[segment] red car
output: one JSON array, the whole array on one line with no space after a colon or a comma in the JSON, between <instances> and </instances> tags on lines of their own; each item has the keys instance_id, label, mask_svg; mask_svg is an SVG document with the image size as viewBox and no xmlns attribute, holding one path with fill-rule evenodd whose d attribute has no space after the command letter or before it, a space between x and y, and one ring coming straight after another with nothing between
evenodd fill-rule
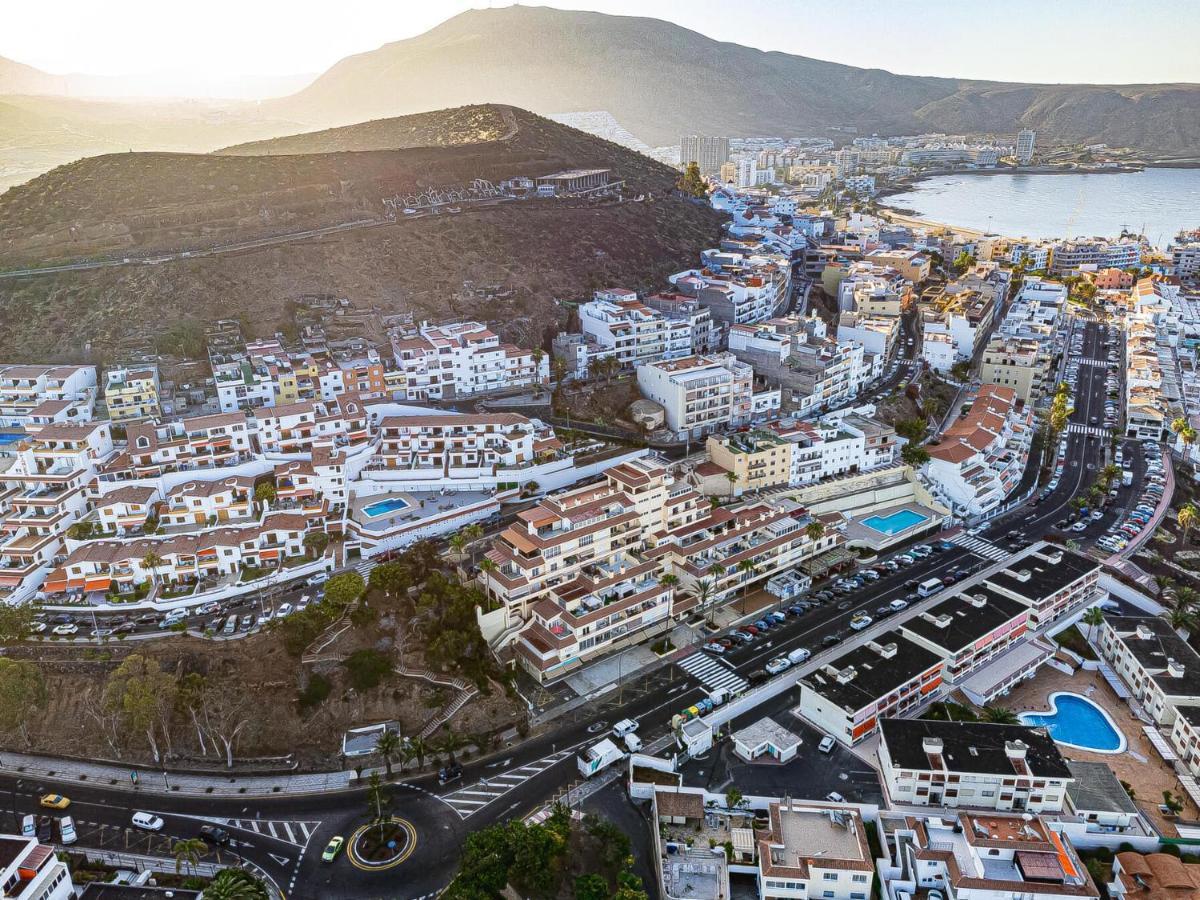
<instances>
[{"instance_id":1,"label":"red car","mask_svg":"<svg viewBox=\"0 0 1200 900\"><path fill-rule=\"evenodd\" d=\"M755 637L760 633L760 629L755 626L751 625L744 625L739 629Z\"/></svg>"}]
</instances>

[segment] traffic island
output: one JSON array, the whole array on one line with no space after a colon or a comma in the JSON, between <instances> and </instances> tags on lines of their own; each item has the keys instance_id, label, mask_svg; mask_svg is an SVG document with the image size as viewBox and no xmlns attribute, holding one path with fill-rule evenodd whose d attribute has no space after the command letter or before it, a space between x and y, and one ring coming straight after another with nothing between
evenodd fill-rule
<instances>
[{"instance_id":1,"label":"traffic island","mask_svg":"<svg viewBox=\"0 0 1200 900\"><path fill-rule=\"evenodd\" d=\"M347 855L352 865L363 871L384 871L400 865L412 854L417 842L416 830L409 821L395 817L389 817L377 822L362 826L353 833L348 843Z\"/></svg>"}]
</instances>

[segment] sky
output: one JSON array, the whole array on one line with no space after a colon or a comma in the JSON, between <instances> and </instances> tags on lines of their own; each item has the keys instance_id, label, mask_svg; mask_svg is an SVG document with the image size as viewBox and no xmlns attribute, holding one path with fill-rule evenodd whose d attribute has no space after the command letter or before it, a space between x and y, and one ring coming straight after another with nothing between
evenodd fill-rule
<instances>
[{"instance_id":1,"label":"sky","mask_svg":"<svg viewBox=\"0 0 1200 900\"><path fill-rule=\"evenodd\" d=\"M1193 0L1008 0L924 0L920 3L868 0L550 0L549 6L663 18L721 40L894 72L1015 81L1116 83L1200 81L1200 56L1194 45L1200 30L1200 3ZM280 91L270 77L320 73L342 57L421 33L462 10L489 5L486 0L211 0L199 4L165 0L43 0L4 4L0 55L58 74L79 73L135 77L145 94L184 93L213 96Z\"/></svg>"}]
</instances>

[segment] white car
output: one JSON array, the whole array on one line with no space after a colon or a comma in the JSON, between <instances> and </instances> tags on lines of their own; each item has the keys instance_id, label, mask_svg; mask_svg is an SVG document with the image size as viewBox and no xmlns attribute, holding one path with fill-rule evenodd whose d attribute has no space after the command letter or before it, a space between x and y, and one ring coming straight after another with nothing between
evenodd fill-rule
<instances>
[{"instance_id":1,"label":"white car","mask_svg":"<svg viewBox=\"0 0 1200 900\"><path fill-rule=\"evenodd\" d=\"M791 667L791 663L784 657L777 657L766 664L765 668L768 673L774 675L785 671Z\"/></svg>"},{"instance_id":2,"label":"white car","mask_svg":"<svg viewBox=\"0 0 1200 900\"><path fill-rule=\"evenodd\" d=\"M286 603L281 604L276 614L280 618L285 617L293 611L292 604L284 602Z\"/></svg>"},{"instance_id":3,"label":"white car","mask_svg":"<svg viewBox=\"0 0 1200 900\"><path fill-rule=\"evenodd\" d=\"M164 826L164 822L162 818L147 812L139 812L134 813L131 820L134 827L144 830L156 832L162 830Z\"/></svg>"},{"instance_id":4,"label":"white car","mask_svg":"<svg viewBox=\"0 0 1200 900\"><path fill-rule=\"evenodd\" d=\"M831 735L827 735L822 738L817 748L823 753L830 753L833 749L837 741Z\"/></svg>"},{"instance_id":5,"label":"white car","mask_svg":"<svg viewBox=\"0 0 1200 900\"><path fill-rule=\"evenodd\" d=\"M861 613L854 616L850 623L850 628L856 631L865 629L872 624L873 620L870 616Z\"/></svg>"},{"instance_id":6,"label":"white car","mask_svg":"<svg viewBox=\"0 0 1200 900\"><path fill-rule=\"evenodd\" d=\"M846 802L844 796L835 791L831 791L826 795L826 799L831 802L838 803Z\"/></svg>"},{"instance_id":7,"label":"white car","mask_svg":"<svg viewBox=\"0 0 1200 900\"><path fill-rule=\"evenodd\" d=\"M328 580L329 576L327 572L322 571L314 574L307 579L305 583L309 586L317 586L323 584Z\"/></svg>"},{"instance_id":8,"label":"white car","mask_svg":"<svg viewBox=\"0 0 1200 900\"><path fill-rule=\"evenodd\" d=\"M889 608L897 612L901 611L907 608L909 604L905 599L897 599L890 602Z\"/></svg>"},{"instance_id":9,"label":"white car","mask_svg":"<svg viewBox=\"0 0 1200 900\"><path fill-rule=\"evenodd\" d=\"M79 632L79 626L73 623L57 625L53 630L53 635L64 636L71 636Z\"/></svg>"}]
</instances>

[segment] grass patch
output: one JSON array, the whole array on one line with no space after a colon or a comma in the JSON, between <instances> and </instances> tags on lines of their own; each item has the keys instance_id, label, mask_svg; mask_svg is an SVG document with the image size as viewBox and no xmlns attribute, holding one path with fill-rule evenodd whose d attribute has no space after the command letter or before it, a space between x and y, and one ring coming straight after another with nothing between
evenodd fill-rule
<instances>
[{"instance_id":1,"label":"grass patch","mask_svg":"<svg viewBox=\"0 0 1200 900\"><path fill-rule=\"evenodd\" d=\"M1053 636L1053 640L1061 646L1075 653L1086 660L1097 660L1096 654L1076 625L1072 625Z\"/></svg>"}]
</instances>

